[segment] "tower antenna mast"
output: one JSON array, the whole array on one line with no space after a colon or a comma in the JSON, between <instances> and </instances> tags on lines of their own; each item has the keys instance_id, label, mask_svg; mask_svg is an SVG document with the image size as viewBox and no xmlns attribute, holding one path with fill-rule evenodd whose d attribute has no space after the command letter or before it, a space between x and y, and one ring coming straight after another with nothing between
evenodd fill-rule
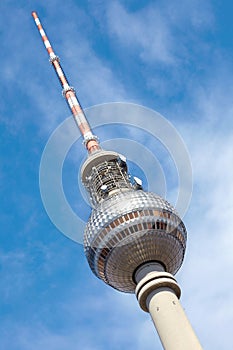
<instances>
[{"instance_id":1,"label":"tower antenna mast","mask_svg":"<svg viewBox=\"0 0 233 350\"><path fill-rule=\"evenodd\" d=\"M57 76L61 84L62 88L62 93L65 98L70 109L73 115L75 121L83 137L85 145L88 151L88 153L92 153L100 149L100 147L97 136L94 135L88 122L83 109L76 95L74 88L70 85L62 68L59 57L55 53L51 44L48 38L36 12L33 10L32 14L39 32L43 41L45 47L49 55L49 59L55 70Z\"/></svg>"}]
</instances>

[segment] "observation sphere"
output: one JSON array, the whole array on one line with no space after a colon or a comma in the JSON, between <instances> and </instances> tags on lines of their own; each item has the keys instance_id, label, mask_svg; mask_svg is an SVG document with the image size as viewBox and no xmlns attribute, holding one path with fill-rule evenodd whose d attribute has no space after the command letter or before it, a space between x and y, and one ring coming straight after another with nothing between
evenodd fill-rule
<instances>
[{"instance_id":1,"label":"observation sphere","mask_svg":"<svg viewBox=\"0 0 233 350\"><path fill-rule=\"evenodd\" d=\"M183 261L186 245L187 236L185 226L173 207L165 200L153 193L132 189L128 189L117 193L97 204L93 209L85 230L84 237L84 246L85 252L89 265L96 276L114 288L121 291L131 293L135 292L136 284L134 277L134 273L140 265L147 262L154 261L161 263L167 272L174 274L178 271Z\"/></svg>"}]
</instances>

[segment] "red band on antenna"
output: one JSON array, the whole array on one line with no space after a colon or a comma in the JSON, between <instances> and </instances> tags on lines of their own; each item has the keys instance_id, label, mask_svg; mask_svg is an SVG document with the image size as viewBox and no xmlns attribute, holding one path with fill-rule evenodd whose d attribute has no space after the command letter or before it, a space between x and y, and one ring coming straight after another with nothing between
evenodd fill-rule
<instances>
[{"instance_id":1,"label":"red band on antenna","mask_svg":"<svg viewBox=\"0 0 233 350\"><path fill-rule=\"evenodd\" d=\"M99 142L98 144L98 139L92 132L89 124L86 118L85 114L77 97L73 88L69 84L61 65L58 56L55 54L51 44L44 30L37 14L34 10L32 14L36 25L41 36L42 40L50 58L50 61L54 68L57 76L60 82L63 89L63 94L72 113L75 121L84 139L84 143L89 153L100 149Z\"/></svg>"}]
</instances>

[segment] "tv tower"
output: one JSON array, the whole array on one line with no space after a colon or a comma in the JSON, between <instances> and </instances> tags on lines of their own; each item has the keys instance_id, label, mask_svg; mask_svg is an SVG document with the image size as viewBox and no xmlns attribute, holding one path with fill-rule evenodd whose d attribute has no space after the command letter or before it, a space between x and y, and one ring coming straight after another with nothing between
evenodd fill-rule
<instances>
[{"instance_id":1,"label":"tv tower","mask_svg":"<svg viewBox=\"0 0 233 350\"><path fill-rule=\"evenodd\" d=\"M106 151L102 149L97 138L93 133L73 87L69 83L61 66L59 57L55 54L36 12L31 12L51 61L62 87L62 91L83 138L84 144L88 152L88 156L81 169L81 175L82 181L89 195L92 212L86 226L84 234L84 250L91 269L96 276L117 290L129 293L135 293L142 310L149 312L165 350L198 350L202 348L191 326L179 301L181 290L174 276L182 264L185 252L187 235L185 226L175 209L165 200L156 194L144 191L140 179L134 177L132 181L127 169L126 158L114 151Z\"/></svg>"}]
</instances>

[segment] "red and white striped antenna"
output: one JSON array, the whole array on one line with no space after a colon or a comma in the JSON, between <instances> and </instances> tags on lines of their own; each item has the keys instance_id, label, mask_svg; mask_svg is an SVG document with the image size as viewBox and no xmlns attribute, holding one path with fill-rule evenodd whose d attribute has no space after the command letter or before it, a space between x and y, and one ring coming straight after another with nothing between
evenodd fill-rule
<instances>
[{"instance_id":1,"label":"red and white striped antenna","mask_svg":"<svg viewBox=\"0 0 233 350\"><path fill-rule=\"evenodd\" d=\"M98 140L97 136L94 135L88 122L83 109L77 97L74 89L69 83L61 66L60 62L59 57L55 54L53 49L44 30L37 14L34 10L32 14L39 32L42 38L45 47L49 55L49 59L55 70L55 71L63 89L62 93L65 98L72 113L75 121L83 137L85 145L89 153L96 151L101 149Z\"/></svg>"}]
</instances>

